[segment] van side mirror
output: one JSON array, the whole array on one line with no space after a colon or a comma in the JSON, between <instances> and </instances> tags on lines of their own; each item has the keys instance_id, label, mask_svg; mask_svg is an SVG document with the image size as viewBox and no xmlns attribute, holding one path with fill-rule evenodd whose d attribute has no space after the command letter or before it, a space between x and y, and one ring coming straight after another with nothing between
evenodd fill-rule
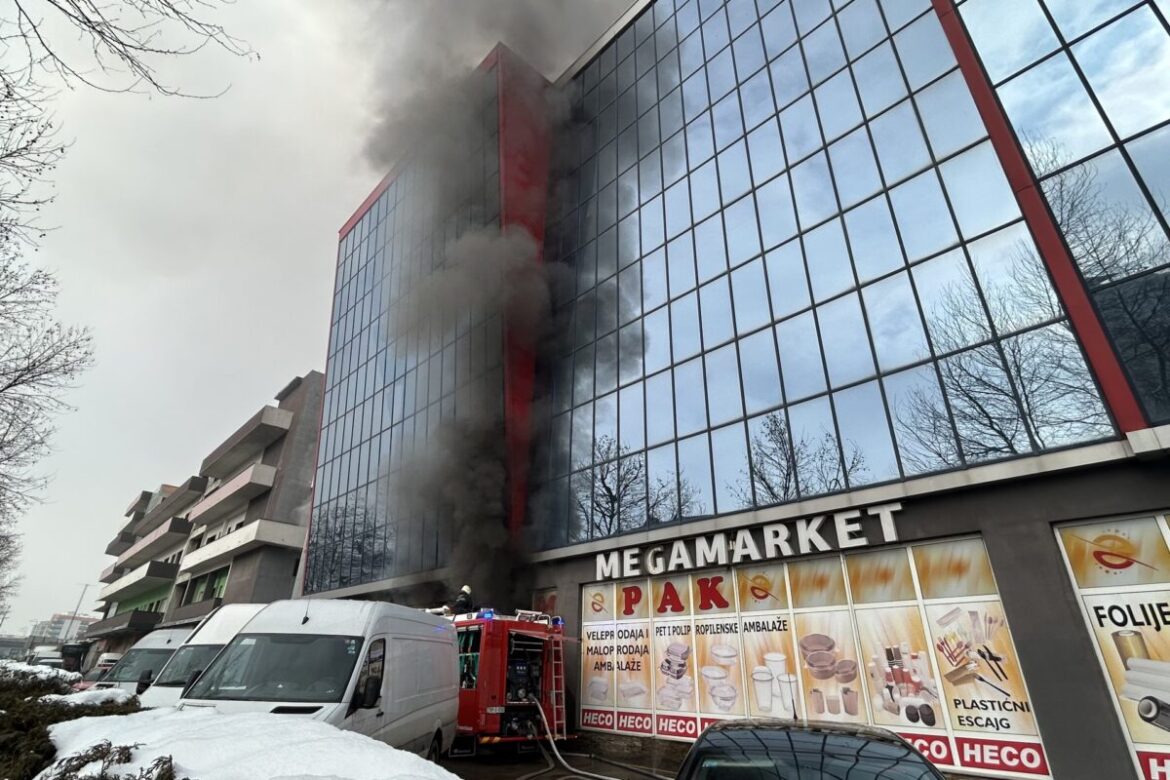
<instances>
[{"instance_id":1,"label":"van side mirror","mask_svg":"<svg viewBox=\"0 0 1170 780\"><path fill-rule=\"evenodd\" d=\"M364 688L361 693L361 702L360 707L364 709L374 708L377 704L381 694L382 677L369 677L365 682Z\"/></svg>"},{"instance_id":2,"label":"van side mirror","mask_svg":"<svg viewBox=\"0 0 1170 780\"><path fill-rule=\"evenodd\" d=\"M193 688L200 678L203 672L203 669L197 669L192 671L182 691L181 697L186 697L187 693Z\"/></svg>"},{"instance_id":3,"label":"van side mirror","mask_svg":"<svg viewBox=\"0 0 1170 780\"><path fill-rule=\"evenodd\" d=\"M146 691L150 687L153 678L152 671L148 669L143 671L139 678L136 688L136 695L140 695Z\"/></svg>"}]
</instances>

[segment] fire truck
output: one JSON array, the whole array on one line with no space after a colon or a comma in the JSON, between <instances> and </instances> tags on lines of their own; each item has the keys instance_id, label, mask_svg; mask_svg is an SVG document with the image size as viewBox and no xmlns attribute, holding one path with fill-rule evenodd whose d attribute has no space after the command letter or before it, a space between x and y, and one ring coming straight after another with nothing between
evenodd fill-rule
<instances>
[{"instance_id":1,"label":"fire truck","mask_svg":"<svg viewBox=\"0 0 1170 780\"><path fill-rule=\"evenodd\" d=\"M512 615L499 614L491 609L481 609L477 612L453 616L457 632L460 685L457 730L453 755L473 755L478 746L529 742L550 738L558 740L567 738L564 657L564 625L561 618L523 609Z\"/></svg>"}]
</instances>

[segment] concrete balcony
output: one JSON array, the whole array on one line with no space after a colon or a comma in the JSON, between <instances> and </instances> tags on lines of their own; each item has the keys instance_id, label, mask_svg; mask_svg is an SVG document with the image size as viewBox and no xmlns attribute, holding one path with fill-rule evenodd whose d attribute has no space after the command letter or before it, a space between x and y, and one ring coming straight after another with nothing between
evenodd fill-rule
<instances>
[{"instance_id":1,"label":"concrete balcony","mask_svg":"<svg viewBox=\"0 0 1170 780\"><path fill-rule=\"evenodd\" d=\"M147 562L153 558L159 553L184 541L191 532L192 524L188 521L177 518L171 518L136 542L117 559L115 565L120 567L131 568Z\"/></svg>"},{"instance_id":2,"label":"concrete balcony","mask_svg":"<svg viewBox=\"0 0 1170 780\"><path fill-rule=\"evenodd\" d=\"M178 564L151 561L125 574L103 588L99 596L100 600L107 602L114 601L124 601L156 588L173 582L179 570Z\"/></svg>"},{"instance_id":3,"label":"concrete balcony","mask_svg":"<svg viewBox=\"0 0 1170 780\"><path fill-rule=\"evenodd\" d=\"M301 550L307 533L304 527L276 521L259 519L196 550L187 553L180 566L180 571L195 574L215 569L227 564L237 556L259 547L270 546Z\"/></svg>"},{"instance_id":4,"label":"concrete balcony","mask_svg":"<svg viewBox=\"0 0 1170 780\"><path fill-rule=\"evenodd\" d=\"M120 555L127 550L135 543L137 537L133 534L125 531L120 531L105 549L106 554L115 556Z\"/></svg>"},{"instance_id":5,"label":"concrete balcony","mask_svg":"<svg viewBox=\"0 0 1170 780\"><path fill-rule=\"evenodd\" d=\"M236 431L203 461L200 470L201 475L222 479L234 473L244 464L285 435L290 428L293 420L293 415L291 411L272 406L265 406Z\"/></svg>"},{"instance_id":6,"label":"concrete balcony","mask_svg":"<svg viewBox=\"0 0 1170 780\"><path fill-rule=\"evenodd\" d=\"M223 604L222 598L213 598L173 608L166 614L166 624L173 624L198 621L215 609Z\"/></svg>"},{"instance_id":7,"label":"concrete balcony","mask_svg":"<svg viewBox=\"0 0 1170 780\"><path fill-rule=\"evenodd\" d=\"M125 633L145 633L152 629L162 618L162 613L148 612L137 610L131 610L113 616L89 625L86 635L87 639L95 639Z\"/></svg>"},{"instance_id":8,"label":"concrete balcony","mask_svg":"<svg viewBox=\"0 0 1170 780\"><path fill-rule=\"evenodd\" d=\"M120 578L125 572L124 566L116 561L102 571L99 577L99 582L108 584L113 582Z\"/></svg>"},{"instance_id":9,"label":"concrete balcony","mask_svg":"<svg viewBox=\"0 0 1170 780\"><path fill-rule=\"evenodd\" d=\"M205 496L190 510L188 517L194 524L203 525L215 522L243 510L252 499L271 489L275 481L276 469L273 465L253 464Z\"/></svg>"},{"instance_id":10,"label":"concrete balcony","mask_svg":"<svg viewBox=\"0 0 1170 780\"><path fill-rule=\"evenodd\" d=\"M152 491L141 491L130 504L125 512L125 516L129 517L137 513L145 512L153 495Z\"/></svg>"},{"instance_id":11,"label":"concrete balcony","mask_svg":"<svg viewBox=\"0 0 1170 780\"><path fill-rule=\"evenodd\" d=\"M192 476L133 524L128 524L125 529L141 536L149 533L171 518L184 513L206 490L207 478L200 476Z\"/></svg>"}]
</instances>

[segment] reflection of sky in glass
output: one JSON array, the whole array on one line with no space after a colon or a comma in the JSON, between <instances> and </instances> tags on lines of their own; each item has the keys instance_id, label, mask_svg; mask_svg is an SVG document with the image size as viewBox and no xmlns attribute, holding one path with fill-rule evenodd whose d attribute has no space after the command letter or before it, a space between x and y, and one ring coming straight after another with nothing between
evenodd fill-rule
<instances>
[{"instance_id":1,"label":"reflection of sky in glass","mask_svg":"<svg viewBox=\"0 0 1170 780\"><path fill-rule=\"evenodd\" d=\"M830 142L860 123L862 118L855 94L853 84L848 71L843 71L816 88L814 94L825 137Z\"/></svg>"},{"instance_id":2,"label":"reflection of sky in glass","mask_svg":"<svg viewBox=\"0 0 1170 780\"><path fill-rule=\"evenodd\" d=\"M735 344L730 344L705 355L704 359L707 385L710 421L711 425L719 425L743 415L738 378L739 376Z\"/></svg>"},{"instance_id":3,"label":"reflection of sky in glass","mask_svg":"<svg viewBox=\"0 0 1170 780\"><path fill-rule=\"evenodd\" d=\"M983 124L961 73L955 71L924 90L915 97L931 148L937 158L944 157L977 140L985 135Z\"/></svg>"},{"instance_id":4,"label":"reflection of sky in glass","mask_svg":"<svg viewBox=\"0 0 1170 780\"><path fill-rule=\"evenodd\" d=\"M744 508L751 504L751 492L748 480L748 456L744 424L741 422L711 431L711 444L714 457L714 475L716 511L722 513Z\"/></svg>"},{"instance_id":5,"label":"reflection of sky in glass","mask_svg":"<svg viewBox=\"0 0 1170 780\"><path fill-rule=\"evenodd\" d=\"M898 477L898 468L879 387L876 381L842 391L834 395L834 404L840 429L845 464L859 464L848 473L851 487L892 479Z\"/></svg>"},{"instance_id":6,"label":"reflection of sky in glass","mask_svg":"<svg viewBox=\"0 0 1170 780\"><path fill-rule=\"evenodd\" d=\"M709 349L730 339L734 334L728 278L724 276L700 289L700 305L702 325L702 336L705 349Z\"/></svg>"},{"instance_id":7,"label":"reflection of sky in glass","mask_svg":"<svg viewBox=\"0 0 1170 780\"><path fill-rule=\"evenodd\" d=\"M885 197L877 197L846 213L844 218L858 277L862 282L879 276L901 266L903 262L902 252L897 240L893 222Z\"/></svg>"},{"instance_id":8,"label":"reflection of sky in glass","mask_svg":"<svg viewBox=\"0 0 1170 780\"><path fill-rule=\"evenodd\" d=\"M674 415L673 394L670 370L646 380L646 411L648 444L654 444L674 438Z\"/></svg>"},{"instance_id":9,"label":"reflection of sky in glass","mask_svg":"<svg viewBox=\"0 0 1170 780\"><path fill-rule=\"evenodd\" d=\"M804 398L824 390L825 384L819 343L812 312L808 312L781 323L776 328L777 339L786 394L790 400Z\"/></svg>"},{"instance_id":10,"label":"reflection of sky in glass","mask_svg":"<svg viewBox=\"0 0 1170 780\"><path fill-rule=\"evenodd\" d=\"M866 115L872 117L897 101L907 92L891 45L887 42L867 54L855 63L853 71Z\"/></svg>"},{"instance_id":11,"label":"reflection of sky in glass","mask_svg":"<svg viewBox=\"0 0 1170 780\"><path fill-rule=\"evenodd\" d=\"M794 313L808 306L810 302L805 269L799 241L794 240L767 254L765 258L774 317L778 319Z\"/></svg>"},{"instance_id":12,"label":"reflection of sky in glass","mask_svg":"<svg viewBox=\"0 0 1170 780\"><path fill-rule=\"evenodd\" d=\"M823 397L788 408L793 443L797 451L796 460L797 472L802 494L809 495L846 487L839 477L841 469L838 443L828 397Z\"/></svg>"},{"instance_id":13,"label":"reflection of sky in glass","mask_svg":"<svg viewBox=\"0 0 1170 780\"><path fill-rule=\"evenodd\" d=\"M986 338L990 333L973 279L961 250L954 250L914 267L912 273L928 329L937 352L944 353L959 349Z\"/></svg>"},{"instance_id":14,"label":"reflection of sky in glass","mask_svg":"<svg viewBox=\"0 0 1170 780\"><path fill-rule=\"evenodd\" d=\"M1111 137L1066 55L1061 53L1018 76L999 88L998 92L1005 109L1024 148L1038 174L1043 175L1056 165L1074 161L1107 145Z\"/></svg>"},{"instance_id":15,"label":"reflection of sky in glass","mask_svg":"<svg viewBox=\"0 0 1170 780\"><path fill-rule=\"evenodd\" d=\"M838 21L844 41L846 50L851 60L855 59L884 38L886 34L885 27L878 9L875 0L855 0L838 13Z\"/></svg>"},{"instance_id":16,"label":"reflection of sky in glass","mask_svg":"<svg viewBox=\"0 0 1170 780\"><path fill-rule=\"evenodd\" d=\"M1170 221L1170 127L1165 127L1126 145L1128 150L1156 205L1165 217Z\"/></svg>"},{"instance_id":17,"label":"reflection of sky in glass","mask_svg":"<svg viewBox=\"0 0 1170 780\"><path fill-rule=\"evenodd\" d=\"M895 35L894 41L911 89L917 90L955 65L954 56L937 16L933 14L926 14Z\"/></svg>"},{"instance_id":18,"label":"reflection of sky in glass","mask_svg":"<svg viewBox=\"0 0 1170 780\"><path fill-rule=\"evenodd\" d=\"M1170 117L1170 36L1147 7L1142 7L1074 46L1073 53L1115 128L1123 138Z\"/></svg>"},{"instance_id":19,"label":"reflection of sky in glass","mask_svg":"<svg viewBox=\"0 0 1170 780\"><path fill-rule=\"evenodd\" d=\"M960 7L961 15L992 81L998 82L1057 48L1058 42L1044 14L1035 0L969 0Z\"/></svg>"},{"instance_id":20,"label":"reflection of sky in glass","mask_svg":"<svg viewBox=\"0 0 1170 780\"><path fill-rule=\"evenodd\" d=\"M768 329L743 339L739 343L743 388L748 413L755 413L780 404L782 400L775 346L772 331Z\"/></svg>"},{"instance_id":21,"label":"reflection of sky in glass","mask_svg":"<svg viewBox=\"0 0 1170 780\"><path fill-rule=\"evenodd\" d=\"M762 260L758 259L732 272L732 289L734 301L736 331L740 334L751 332L771 322L771 315L768 303L768 293Z\"/></svg>"},{"instance_id":22,"label":"reflection of sky in glass","mask_svg":"<svg viewBox=\"0 0 1170 780\"><path fill-rule=\"evenodd\" d=\"M865 128L858 129L834 143L828 150L832 169L837 172L838 192L843 207L847 208L878 191L882 186L872 148Z\"/></svg>"},{"instance_id":23,"label":"reflection of sky in glass","mask_svg":"<svg viewBox=\"0 0 1170 780\"><path fill-rule=\"evenodd\" d=\"M619 426L621 447L633 450L640 450L645 445L644 429L643 388L640 382L622 389L620 393L619 408L620 417Z\"/></svg>"},{"instance_id":24,"label":"reflection of sky in glass","mask_svg":"<svg viewBox=\"0 0 1170 780\"><path fill-rule=\"evenodd\" d=\"M987 141L955 158L949 160L939 168L962 235L966 238L981 234L1007 222L1019 215L1018 206L991 144Z\"/></svg>"},{"instance_id":25,"label":"reflection of sky in glass","mask_svg":"<svg viewBox=\"0 0 1170 780\"><path fill-rule=\"evenodd\" d=\"M825 155L822 151L794 168L791 175L799 219L802 226L811 226L831 216L836 210L836 201L828 165Z\"/></svg>"},{"instance_id":26,"label":"reflection of sky in glass","mask_svg":"<svg viewBox=\"0 0 1170 780\"><path fill-rule=\"evenodd\" d=\"M853 293L837 299L818 308L817 313L831 387L838 387L854 382L872 374L874 370L865 324L857 294Z\"/></svg>"},{"instance_id":27,"label":"reflection of sky in glass","mask_svg":"<svg viewBox=\"0 0 1170 780\"><path fill-rule=\"evenodd\" d=\"M1058 28L1066 40L1071 40L1111 17L1134 5L1134 0L1045 0L1045 4L1055 20Z\"/></svg>"},{"instance_id":28,"label":"reflection of sky in glass","mask_svg":"<svg viewBox=\"0 0 1170 780\"><path fill-rule=\"evenodd\" d=\"M696 359L674 368L676 424L680 435L686 435L707 427L707 415L705 405L703 367L701 359Z\"/></svg>"},{"instance_id":29,"label":"reflection of sky in glass","mask_svg":"<svg viewBox=\"0 0 1170 780\"><path fill-rule=\"evenodd\" d=\"M711 483L710 460L707 434L701 434L690 438L682 440L678 443L678 460L680 480L685 487L689 487L691 503L687 506L679 507L685 515L695 515L710 514L713 510Z\"/></svg>"},{"instance_id":30,"label":"reflection of sky in glass","mask_svg":"<svg viewBox=\"0 0 1170 780\"><path fill-rule=\"evenodd\" d=\"M929 155L910 101L906 101L871 122L870 128L880 164L887 183L892 184L921 169L930 163Z\"/></svg>"},{"instance_id":31,"label":"reflection of sky in glass","mask_svg":"<svg viewBox=\"0 0 1170 780\"><path fill-rule=\"evenodd\" d=\"M804 235L804 250L814 298L818 301L824 300L853 286L854 282L850 264L848 249L839 219L835 219Z\"/></svg>"},{"instance_id":32,"label":"reflection of sky in glass","mask_svg":"<svg viewBox=\"0 0 1170 780\"><path fill-rule=\"evenodd\" d=\"M671 297L675 298L695 288L696 284L693 241L692 233L687 232L669 243L667 247L667 257L668 281Z\"/></svg>"},{"instance_id":33,"label":"reflection of sky in glass","mask_svg":"<svg viewBox=\"0 0 1170 780\"><path fill-rule=\"evenodd\" d=\"M896 220L909 258L913 260L930 255L954 243L957 237L936 174L931 170L890 191L890 196Z\"/></svg>"},{"instance_id":34,"label":"reflection of sky in glass","mask_svg":"<svg viewBox=\"0 0 1170 780\"><path fill-rule=\"evenodd\" d=\"M958 464L960 459L951 429L949 420L930 419L922 410L945 409L945 404L934 367L927 365L887 377L883 380L890 414L893 423L904 470L907 474L923 473ZM932 422L941 424L932 426Z\"/></svg>"},{"instance_id":35,"label":"reflection of sky in glass","mask_svg":"<svg viewBox=\"0 0 1170 780\"><path fill-rule=\"evenodd\" d=\"M968 250L995 327L1001 336L1061 315L1061 309L1032 238L1024 223L1020 222L968 245Z\"/></svg>"},{"instance_id":36,"label":"reflection of sky in glass","mask_svg":"<svg viewBox=\"0 0 1170 780\"><path fill-rule=\"evenodd\" d=\"M930 356L929 350L907 272L903 272L866 287L862 291L870 328L880 368L885 372Z\"/></svg>"},{"instance_id":37,"label":"reflection of sky in glass","mask_svg":"<svg viewBox=\"0 0 1170 780\"><path fill-rule=\"evenodd\" d=\"M929 0L881 0L881 6L891 30L896 31L916 16L929 8L931 4Z\"/></svg>"}]
</instances>

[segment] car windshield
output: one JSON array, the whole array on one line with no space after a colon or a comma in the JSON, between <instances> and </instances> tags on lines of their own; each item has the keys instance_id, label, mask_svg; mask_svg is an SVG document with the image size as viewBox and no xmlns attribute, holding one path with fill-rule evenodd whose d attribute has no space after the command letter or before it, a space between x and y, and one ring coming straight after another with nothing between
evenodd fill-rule
<instances>
[{"instance_id":1,"label":"car windshield","mask_svg":"<svg viewBox=\"0 0 1170 780\"><path fill-rule=\"evenodd\" d=\"M82 679L88 682L96 682L102 679L107 669L105 668L94 668L85 674Z\"/></svg>"},{"instance_id":2,"label":"car windshield","mask_svg":"<svg viewBox=\"0 0 1170 780\"><path fill-rule=\"evenodd\" d=\"M172 659L162 671L154 684L160 686L180 687L186 685L194 672L205 670L210 662L224 645L186 645L178 649Z\"/></svg>"},{"instance_id":3,"label":"car windshield","mask_svg":"<svg viewBox=\"0 0 1170 780\"><path fill-rule=\"evenodd\" d=\"M709 733L697 751L690 780L825 780L847 777L852 780L939 780L942 776L908 746L845 734L778 730L744 729Z\"/></svg>"},{"instance_id":4,"label":"car windshield","mask_svg":"<svg viewBox=\"0 0 1170 780\"><path fill-rule=\"evenodd\" d=\"M174 648L158 648L154 649L130 649L110 671L103 682L138 682L142 677L144 672L149 671L152 678L159 673L168 660L175 652Z\"/></svg>"},{"instance_id":5,"label":"car windshield","mask_svg":"<svg viewBox=\"0 0 1170 780\"><path fill-rule=\"evenodd\" d=\"M329 703L341 701L363 644L361 637L293 634L243 634L238 636L218 655L188 694L191 699L238 700Z\"/></svg>"}]
</instances>

